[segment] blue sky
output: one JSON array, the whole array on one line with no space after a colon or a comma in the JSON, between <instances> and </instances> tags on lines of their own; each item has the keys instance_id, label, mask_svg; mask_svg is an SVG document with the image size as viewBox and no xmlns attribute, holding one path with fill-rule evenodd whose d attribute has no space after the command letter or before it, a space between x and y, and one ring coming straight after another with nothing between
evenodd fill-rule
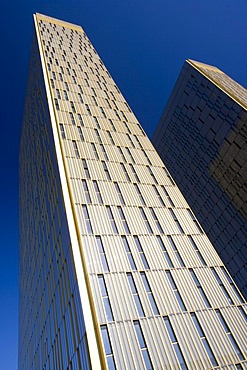
<instances>
[{"instance_id":1,"label":"blue sky","mask_svg":"<svg viewBox=\"0 0 247 370\"><path fill-rule=\"evenodd\" d=\"M0 188L0 360L0 369L11 370L17 369L18 302L18 150L32 32L32 14L38 12L78 24L83 27L126 99L149 136L153 133L185 59L189 58L215 65L224 71L243 86L247 87L247 41L246 24L247 4L246 0L134 0L125 1L119 0L62 0L58 1L36 0L15 1L1 0L0 12L1 55L0 62L1 80L0 99L1 130L2 136L0 150L1 171Z\"/></svg>"}]
</instances>

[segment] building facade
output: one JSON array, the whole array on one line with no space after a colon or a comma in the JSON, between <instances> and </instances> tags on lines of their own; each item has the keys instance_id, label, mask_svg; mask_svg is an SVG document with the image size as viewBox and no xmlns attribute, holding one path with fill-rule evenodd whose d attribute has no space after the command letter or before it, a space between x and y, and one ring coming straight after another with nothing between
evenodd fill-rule
<instances>
[{"instance_id":1,"label":"building facade","mask_svg":"<svg viewBox=\"0 0 247 370\"><path fill-rule=\"evenodd\" d=\"M246 253L247 243L247 91L217 68L194 61L189 60L185 63L154 135L153 142L157 150L205 231L245 298L247 298L247 257Z\"/></svg>"},{"instance_id":2,"label":"building facade","mask_svg":"<svg viewBox=\"0 0 247 370\"><path fill-rule=\"evenodd\" d=\"M34 17L35 30L32 49L20 147L20 294L19 317L19 370L35 369L91 369L95 370L146 369L247 369L246 332L246 306L244 300L176 185L81 27L36 13Z\"/></svg>"}]
</instances>

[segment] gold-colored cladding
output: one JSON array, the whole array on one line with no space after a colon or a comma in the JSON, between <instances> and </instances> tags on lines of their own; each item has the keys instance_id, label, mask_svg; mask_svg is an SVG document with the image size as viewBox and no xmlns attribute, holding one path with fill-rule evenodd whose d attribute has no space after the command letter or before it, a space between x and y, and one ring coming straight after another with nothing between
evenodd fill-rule
<instances>
[{"instance_id":1,"label":"gold-colored cladding","mask_svg":"<svg viewBox=\"0 0 247 370\"><path fill-rule=\"evenodd\" d=\"M247 110L247 91L244 87L240 85L235 81L234 81L222 71L220 70L216 67L203 63L199 62L189 59L185 61L197 70L203 75L216 85L219 88L228 95L234 100L242 107ZM233 89L232 88L228 88L223 84L218 80L220 79L214 78L211 74L207 74L205 70L216 72L219 74L224 75L230 80L234 83L235 87L239 89L242 93L242 95L244 99L239 98L239 94L235 94Z\"/></svg>"}]
</instances>

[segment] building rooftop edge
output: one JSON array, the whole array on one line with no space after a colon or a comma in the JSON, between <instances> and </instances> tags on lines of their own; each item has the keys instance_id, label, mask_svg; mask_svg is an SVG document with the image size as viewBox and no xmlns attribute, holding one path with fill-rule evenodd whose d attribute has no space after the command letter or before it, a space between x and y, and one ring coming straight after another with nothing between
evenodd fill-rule
<instances>
[{"instance_id":1,"label":"building rooftop edge","mask_svg":"<svg viewBox=\"0 0 247 370\"><path fill-rule=\"evenodd\" d=\"M213 78L212 75L207 74L205 70L206 69L210 71L214 71L221 74L225 75L234 82L234 84L238 86L240 89L245 91L246 95L246 102L247 100L247 90L241 85L234 80L232 78L216 67L201 62L195 61L191 59L186 59L186 63L190 64L192 67L196 69L208 79L224 92L234 100L246 110L247 110L247 103L242 100L238 96L228 89L216 79Z\"/></svg>"},{"instance_id":2,"label":"building rooftop edge","mask_svg":"<svg viewBox=\"0 0 247 370\"><path fill-rule=\"evenodd\" d=\"M55 18L49 16L36 12L33 16L40 20L43 20L54 23L55 24L65 27L76 30L83 32L83 30L81 26L68 22Z\"/></svg>"}]
</instances>

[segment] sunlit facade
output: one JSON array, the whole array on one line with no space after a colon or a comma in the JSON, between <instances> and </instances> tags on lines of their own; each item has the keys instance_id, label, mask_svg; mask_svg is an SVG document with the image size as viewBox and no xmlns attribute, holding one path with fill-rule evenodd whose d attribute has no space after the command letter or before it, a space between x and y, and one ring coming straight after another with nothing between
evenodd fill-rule
<instances>
[{"instance_id":1,"label":"sunlit facade","mask_svg":"<svg viewBox=\"0 0 247 370\"><path fill-rule=\"evenodd\" d=\"M188 59L184 65L153 137L153 142L160 155L202 226L243 295L247 298L247 156L247 90L240 85L216 67L193 61Z\"/></svg>"},{"instance_id":2,"label":"sunlit facade","mask_svg":"<svg viewBox=\"0 0 247 370\"><path fill-rule=\"evenodd\" d=\"M246 350L246 306L243 299L210 242L197 221L150 141L146 135L81 27L36 13L34 17L35 27L20 148L20 299L19 322L19 370L36 369L150 370L155 369L247 369Z\"/></svg>"}]
</instances>

